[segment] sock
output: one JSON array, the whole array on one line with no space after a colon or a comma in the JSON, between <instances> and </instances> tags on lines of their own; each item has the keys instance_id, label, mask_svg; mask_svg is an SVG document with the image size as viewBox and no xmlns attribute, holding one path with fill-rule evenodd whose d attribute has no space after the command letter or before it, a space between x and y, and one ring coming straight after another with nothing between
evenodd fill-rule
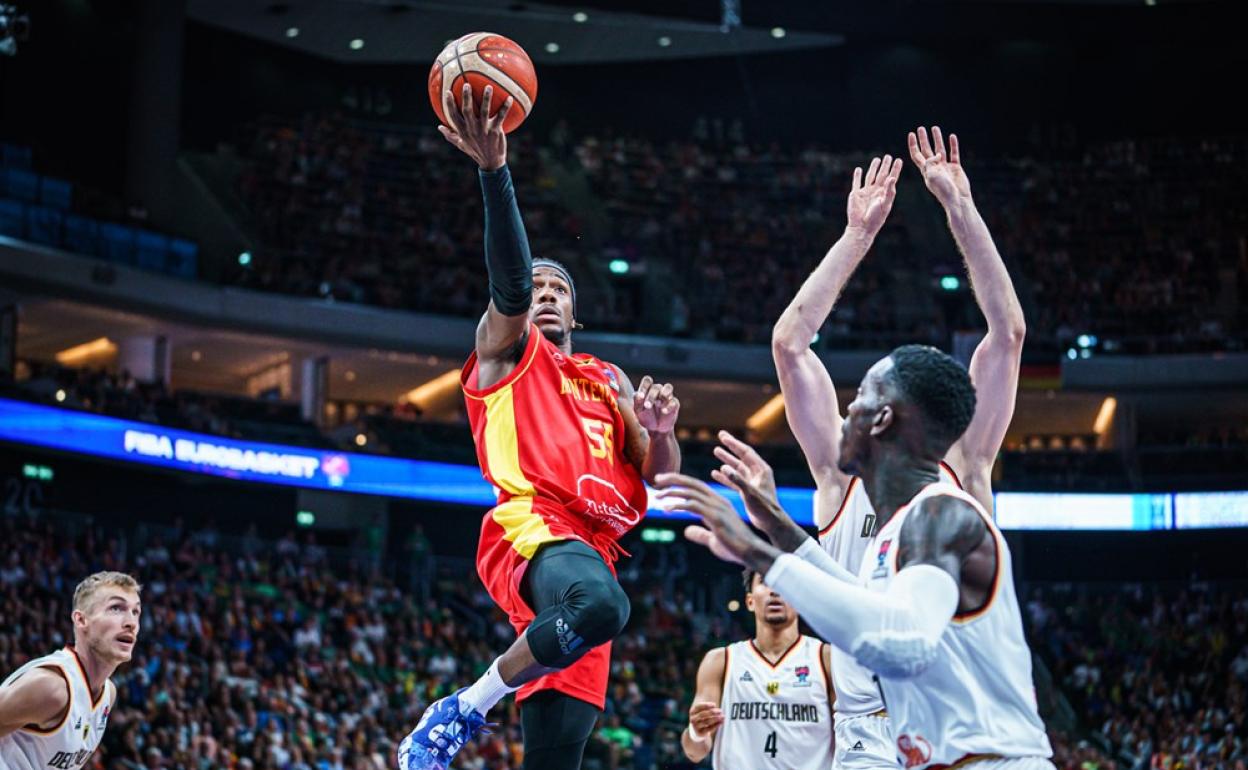
<instances>
[{"instance_id":1,"label":"sock","mask_svg":"<svg viewBox=\"0 0 1248 770\"><path fill-rule=\"evenodd\" d=\"M508 694L517 691L518 687L509 687L503 680L498 671L498 658L479 679L459 696L460 703L477 711L483 716L499 701Z\"/></svg>"}]
</instances>

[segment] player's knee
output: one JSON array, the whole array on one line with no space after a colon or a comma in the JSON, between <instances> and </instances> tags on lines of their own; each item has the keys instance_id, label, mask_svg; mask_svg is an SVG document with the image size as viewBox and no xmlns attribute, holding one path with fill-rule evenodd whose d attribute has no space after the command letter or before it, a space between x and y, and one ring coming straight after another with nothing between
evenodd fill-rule
<instances>
[{"instance_id":1,"label":"player's knee","mask_svg":"<svg viewBox=\"0 0 1248 770\"><path fill-rule=\"evenodd\" d=\"M603 644L615 638L624 629L630 614L630 604L626 593L615 580L588 581L580 586L579 596L581 607L578 613L578 630L586 641L592 646Z\"/></svg>"}]
</instances>

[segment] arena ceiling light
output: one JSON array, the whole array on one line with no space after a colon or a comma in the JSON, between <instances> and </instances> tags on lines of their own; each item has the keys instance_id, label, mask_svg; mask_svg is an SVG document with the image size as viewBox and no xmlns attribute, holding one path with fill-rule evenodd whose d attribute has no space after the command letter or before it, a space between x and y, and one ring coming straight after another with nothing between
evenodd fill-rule
<instances>
[{"instance_id":1,"label":"arena ceiling light","mask_svg":"<svg viewBox=\"0 0 1248 770\"><path fill-rule=\"evenodd\" d=\"M782 394L776 394L746 420L746 426L750 431L761 433L770 429L784 413L784 400Z\"/></svg>"},{"instance_id":2,"label":"arena ceiling light","mask_svg":"<svg viewBox=\"0 0 1248 770\"><path fill-rule=\"evenodd\" d=\"M719 21L696 21L683 17L607 8L600 4L591 11L579 3L561 4L540 1L483 0L455 3L439 0L298 0L281 13L257 13L257 0L186 0L186 16L195 22L260 39L270 43L341 62L412 63L428 69L430 54L471 29L496 29L525 48L535 62L554 61L563 64L651 61L656 59L731 56L829 47L844 43L843 35L783 28L783 38L777 38L770 27L742 25L739 20L728 36ZM367 47L355 51L344 44L343 29L367 43ZM655 45L659 36L679 37L680 45ZM558 52L547 52L545 45L558 40ZM300 34L289 38L286 31L297 24Z\"/></svg>"},{"instance_id":3,"label":"arena ceiling light","mask_svg":"<svg viewBox=\"0 0 1248 770\"><path fill-rule=\"evenodd\" d=\"M100 337L88 342L68 348L56 353L55 358L58 363L64 366L74 367L78 366L93 358L115 355L117 351L117 345L107 337Z\"/></svg>"},{"instance_id":4,"label":"arena ceiling light","mask_svg":"<svg viewBox=\"0 0 1248 770\"><path fill-rule=\"evenodd\" d=\"M424 411L428 411L432 404L450 394L458 391L460 387L460 370L452 369L411 390L400 399L411 403Z\"/></svg>"},{"instance_id":5,"label":"arena ceiling light","mask_svg":"<svg viewBox=\"0 0 1248 770\"><path fill-rule=\"evenodd\" d=\"M1109 396L1104 399L1094 423L1094 433L1099 436L1106 434L1112 424L1116 410L1117 402L1115 397Z\"/></svg>"}]
</instances>

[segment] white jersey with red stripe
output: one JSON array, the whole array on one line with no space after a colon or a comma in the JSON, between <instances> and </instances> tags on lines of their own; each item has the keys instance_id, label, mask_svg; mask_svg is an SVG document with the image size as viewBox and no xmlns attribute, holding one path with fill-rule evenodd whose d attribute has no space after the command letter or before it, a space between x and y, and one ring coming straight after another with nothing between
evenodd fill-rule
<instances>
[{"instance_id":1,"label":"white jersey with red stripe","mask_svg":"<svg viewBox=\"0 0 1248 770\"><path fill-rule=\"evenodd\" d=\"M773 664L760 654L752 639L727 646L721 704L725 719L715 734L712 763L715 770L767 769L784 770L828 770L832 765L834 732L830 708L828 674L824 667L821 650L825 643L812 637L799 636L792 646Z\"/></svg>"},{"instance_id":2,"label":"white jersey with red stripe","mask_svg":"<svg viewBox=\"0 0 1248 770\"><path fill-rule=\"evenodd\" d=\"M59 724L46 730L30 724L0 738L0 767L4 770L74 770L83 766L93 754L102 739L116 694L115 686L108 680L97 700L93 696L82 664L73 648L66 647L46 656L29 661L5 679L0 689L8 688L34 668L47 668L58 672L67 682L70 700L63 719Z\"/></svg>"},{"instance_id":3,"label":"white jersey with red stripe","mask_svg":"<svg viewBox=\"0 0 1248 770\"><path fill-rule=\"evenodd\" d=\"M829 523L819 533L819 541L824 550L843 567L853 573L857 573L875 530L876 514L861 482L857 477L851 477L840 507ZM884 708L873 674L858 664L851 656L833 647L832 654L832 675L836 694L835 711L838 716L851 717L879 714ZM952 469L946 464L941 463L940 480L960 487L960 482Z\"/></svg>"},{"instance_id":4,"label":"white jersey with red stripe","mask_svg":"<svg viewBox=\"0 0 1248 770\"><path fill-rule=\"evenodd\" d=\"M1014 586L1010 550L994 521L972 496L951 483L933 483L922 490L879 530L862 560L858 575L869 591L885 592L898 572L898 539L907 518L922 500L939 495L953 496L970 504L983 519L995 543L997 565L992 588L982 607L957 614L940 639L935 661L915 678L879 680L900 757L905 767L935 770L976 758L1049 758L1053 752L1039 715L1032 675L1032 656L1023 634L1021 614Z\"/></svg>"}]
</instances>

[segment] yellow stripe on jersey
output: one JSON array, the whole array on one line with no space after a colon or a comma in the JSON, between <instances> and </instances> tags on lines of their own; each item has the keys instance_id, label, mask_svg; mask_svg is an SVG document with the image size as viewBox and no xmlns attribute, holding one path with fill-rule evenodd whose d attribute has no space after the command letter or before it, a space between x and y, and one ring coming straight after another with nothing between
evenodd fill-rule
<instances>
[{"instance_id":1,"label":"yellow stripe on jersey","mask_svg":"<svg viewBox=\"0 0 1248 770\"><path fill-rule=\"evenodd\" d=\"M532 558L541 544L561 539L552 534L542 517L532 511L534 490L532 482L525 476L521 467L512 388L510 384L484 397L486 458L490 477L496 485L513 497L493 508L491 516L503 530L503 537L526 559Z\"/></svg>"},{"instance_id":2,"label":"yellow stripe on jersey","mask_svg":"<svg viewBox=\"0 0 1248 770\"><path fill-rule=\"evenodd\" d=\"M551 532L542 517L532 511L533 498L529 497L516 497L498 505L492 510L491 515L494 521L504 529L503 539L512 543L514 549L525 559L531 559L541 545L548 542L562 540Z\"/></svg>"},{"instance_id":3,"label":"yellow stripe on jersey","mask_svg":"<svg viewBox=\"0 0 1248 770\"><path fill-rule=\"evenodd\" d=\"M534 492L533 484L524 474L521 468L512 389L510 384L484 397L486 456L490 478L496 486L512 495L521 496L531 496Z\"/></svg>"}]
</instances>

